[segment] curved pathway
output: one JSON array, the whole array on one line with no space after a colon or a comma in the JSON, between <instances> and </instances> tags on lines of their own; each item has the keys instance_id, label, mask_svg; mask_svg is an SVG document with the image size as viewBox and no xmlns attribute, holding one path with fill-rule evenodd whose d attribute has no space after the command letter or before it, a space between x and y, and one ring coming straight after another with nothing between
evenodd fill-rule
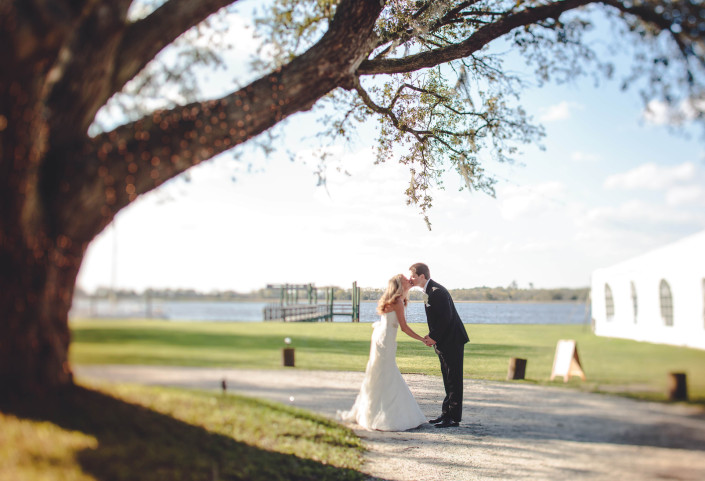
<instances>
[{"instance_id":1,"label":"curved pathway","mask_svg":"<svg viewBox=\"0 0 705 481\"><path fill-rule=\"evenodd\" d=\"M470 380L465 379L464 420L458 428L438 429L428 424L406 432L387 433L367 431L351 425L369 448L363 470L375 479L406 481L491 480L684 480L705 481L705 414L696 407L643 402L613 396L585 393L572 390L515 383ZM219 389L224 378L230 391L298 406L333 418L337 410L349 409L355 398L364 373L356 372L306 371L298 369L262 370L131 366L76 366L75 371L78 378L147 384ZM438 415L443 389L441 377L421 375L403 375L428 418Z\"/></svg>"}]
</instances>

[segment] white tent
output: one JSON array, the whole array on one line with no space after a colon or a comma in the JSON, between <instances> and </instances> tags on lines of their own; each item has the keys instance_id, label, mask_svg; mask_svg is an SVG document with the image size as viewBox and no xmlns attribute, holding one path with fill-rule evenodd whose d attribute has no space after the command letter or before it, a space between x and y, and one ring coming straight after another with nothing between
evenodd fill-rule
<instances>
[{"instance_id":1,"label":"white tent","mask_svg":"<svg viewBox=\"0 0 705 481\"><path fill-rule=\"evenodd\" d=\"M705 349L705 230L674 243L610 267L599 269L593 272L591 286L592 314L595 333L600 336L615 337Z\"/></svg>"}]
</instances>

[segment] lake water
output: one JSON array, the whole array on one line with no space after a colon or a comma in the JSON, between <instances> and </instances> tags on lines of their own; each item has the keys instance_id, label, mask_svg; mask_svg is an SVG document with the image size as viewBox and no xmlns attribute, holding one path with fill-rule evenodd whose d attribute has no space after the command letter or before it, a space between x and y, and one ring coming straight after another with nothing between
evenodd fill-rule
<instances>
[{"instance_id":1,"label":"lake water","mask_svg":"<svg viewBox=\"0 0 705 481\"><path fill-rule=\"evenodd\" d=\"M464 323L501 324L589 324L590 312L584 303L530 303L508 302L458 302L455 307ZM268 304L261 302L217 302L155 300L150 304L153 317L177 321L203 321L244 322L263 321L263 308ZM75 298L70 317L148 317L148 308L144 300L120 300L114 303L106 300L93 300L82 298ZM407 309L407 318L410 323L427 322L422 302L412 302ZM362 302L360 306L360 321L369 323L377 320L379 316L376 312L376 302ZM335 316L335 322L350 322L350 316Z\"/></svg>"}]
</instances>

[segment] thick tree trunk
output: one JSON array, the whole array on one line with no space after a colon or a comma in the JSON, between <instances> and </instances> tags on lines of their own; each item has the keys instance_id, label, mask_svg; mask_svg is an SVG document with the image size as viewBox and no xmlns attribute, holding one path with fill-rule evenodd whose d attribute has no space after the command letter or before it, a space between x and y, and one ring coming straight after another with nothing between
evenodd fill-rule
<instances>
[{"instance_id":1,"label":"thick tree trunk","mask_svg":"<svg viewBox=\"0 0 705 481\"><path fill-rule=\"evenodd\" d=\"M0 397L36 394L73 383L68 361L69 336L68 317L74 285L84 250L84 244L75 243L66 236L51 232L48 227L35 167L44 154L42 134L45 129L37 109L25 108L23 118L13 115L13 119L0 134L2 154L0 158L0 287L0 298Z\"/></svg>"},{"instance_id":2,"label":"thick tree trunk","mask_svg":"<svg viewBox=\"0 0 705 481\"><path fill-rule=\"evenodd\" d=\"M0 317L0 397L19 397L30 394L38 394L73 384L68 359L69 338L68 315L74 285L85 245L73 242L65 235L60 235L46 216L46 197L42 192L39 172L47 152L48 131L42 100L45 77L37 74L36 64L17 62L18 68L0 73Z\"/></svg>"},{"instance_id":3,"label":"thick tree trunk","mask_svg":"<svg viewBox=\"0 0 705 481\"><path fill-rule=\"evenodd\" d=\"M28 260L36 256L37 252L12 253L14 258L10 263L3 262L0 277L0 284L6 289L0 299L0 311L5 315L0 325L0 397L20 397L26 395L35 395L69 385L73 382L68 356L70 337L68 317L77 270L75 265L62 265L67 263L66 257L53 247L42 252L38 259ZM1 253L6 262L9 252L5 251Z\"/></svg>"}]
</instances>

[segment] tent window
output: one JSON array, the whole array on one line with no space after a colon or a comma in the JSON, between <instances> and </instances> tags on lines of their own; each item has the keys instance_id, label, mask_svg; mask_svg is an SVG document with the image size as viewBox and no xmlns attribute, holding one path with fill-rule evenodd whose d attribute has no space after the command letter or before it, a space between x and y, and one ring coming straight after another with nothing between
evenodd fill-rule
<instances>
[{"instance_id":1,"label":"tent window","mask_svg":"<svg viewBox=\"0 0 705 481\"><path fill-rule=\"evenodd\" d=\"M605 295L606 317L608 322L613 320L614 314L614 302L611 288L610 288L609 284L605 284Z\"/></svg>"},{"instance_id":2,"label":"tent window","mask_svg":"<svg viewBox=\"0 0 705 481\"><path fill-rule=\"evenodd\" d=\"M670 287L667 281L661 279L660 288L660 306L661 314L663 321L666 326L673 326L673 301Z\"/></svg>"},{"instance_id":3,"label":"tent window","mask_svg":"<svg viewBox=\"0 0 705 481\"><path fill-rule=\"evenodd\" d=\"M632 280L631 285L631 293L633 308L633 320L635 324L637 323L638 307L638 303L636 290L634 282Z\"/></svg>"}]
</instances>

